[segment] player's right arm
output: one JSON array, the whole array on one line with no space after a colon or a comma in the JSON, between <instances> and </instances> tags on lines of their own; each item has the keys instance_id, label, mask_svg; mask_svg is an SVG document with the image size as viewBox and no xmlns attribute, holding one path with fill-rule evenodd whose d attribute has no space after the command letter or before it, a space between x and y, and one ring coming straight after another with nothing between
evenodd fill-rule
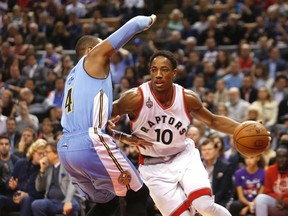
<instances>
[{"instance_id":1,"label":"player's right arm","mask_svg":"<svg viewBox=\"0 0 288 216\"><path fill-rule=\"evenodd\" d=\"M146 30L152 26L156 19L155 14L150 16L137 16L131 19L120 28L112 34L106 39L95 46L91 50L87 55L84 63L84 67L88 74L93 77L100 78L105 78L109 72L109 59L115 51L119 49L123 46L136 34L145 30Z\"/></svg>"}]
</instances>

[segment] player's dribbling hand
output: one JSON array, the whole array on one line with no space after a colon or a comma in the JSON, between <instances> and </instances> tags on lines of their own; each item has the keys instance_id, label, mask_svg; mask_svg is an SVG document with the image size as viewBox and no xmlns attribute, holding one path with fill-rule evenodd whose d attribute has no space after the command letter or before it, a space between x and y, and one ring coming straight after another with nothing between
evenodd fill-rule
<instances>
[{"instance_id":1,"label":"player's dribbling hand","mask_svg":"<svg viewBox=\"0 0 288 216\"><path fill-rule=\"evenodd\" d=\"M133 145L141 147L145 149L146 149L146 146L152 146L153 144L144 140L145 139L138 138L138 137L134 135L130 135L126 134L121 136L121 140L118 140L127 145Z\"/></svg>"}]
</instances>

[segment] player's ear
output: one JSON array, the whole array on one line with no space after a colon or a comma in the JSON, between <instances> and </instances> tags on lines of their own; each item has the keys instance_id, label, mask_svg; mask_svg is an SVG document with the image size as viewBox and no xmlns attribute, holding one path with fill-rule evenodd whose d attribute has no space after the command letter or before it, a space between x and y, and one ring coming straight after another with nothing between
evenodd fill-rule
<instances>
[{"instance_id":1,"label":"player's ear","mask_svg":"<svg viewBox=\"0 0 288 216\"><path fill-rule=\"evenodd\" d=\"M175 78L177 73L177 69L175 69L177 68L173 69L172 73L173 71L173 77Z\"/></svg>"}]
</instances>

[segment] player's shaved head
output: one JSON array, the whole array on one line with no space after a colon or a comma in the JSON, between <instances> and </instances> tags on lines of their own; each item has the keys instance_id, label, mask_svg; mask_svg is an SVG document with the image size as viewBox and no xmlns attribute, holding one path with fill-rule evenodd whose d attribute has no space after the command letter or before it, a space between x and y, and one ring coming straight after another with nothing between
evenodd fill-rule
<instances>
[{"instance_id":1,"label":"player's shaved head","mask_svg":"<svg viewBox=\"0 0 288 216\"><path fill-rule=\"evenodd\" d=\"M84 35L78 40L75 48L77 59L79 59L85 55L86 53L86 49L90 47L92 48L102 41L101 39L94 36L88 35Z\"/></svg>"}]
</instances>

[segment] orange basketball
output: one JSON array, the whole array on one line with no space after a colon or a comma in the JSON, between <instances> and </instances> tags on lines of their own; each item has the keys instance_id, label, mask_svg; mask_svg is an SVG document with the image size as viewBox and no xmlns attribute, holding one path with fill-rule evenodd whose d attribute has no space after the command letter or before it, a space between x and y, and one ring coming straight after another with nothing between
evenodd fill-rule
<instances>
[{"instance_id":1,"label":"orange basketball","mask_svg":"<svg viewBox=\"0 0 288 216\"><path fill-rule=\"evenodd\" d=\"M242 155L247 156L255 156L260 154L264 152L268 146L270 142L270 135L263 125L261 123L253 121L246 121L237 126L236 128L233 135L234 146Z\"/></svg>"}]
</instances>

